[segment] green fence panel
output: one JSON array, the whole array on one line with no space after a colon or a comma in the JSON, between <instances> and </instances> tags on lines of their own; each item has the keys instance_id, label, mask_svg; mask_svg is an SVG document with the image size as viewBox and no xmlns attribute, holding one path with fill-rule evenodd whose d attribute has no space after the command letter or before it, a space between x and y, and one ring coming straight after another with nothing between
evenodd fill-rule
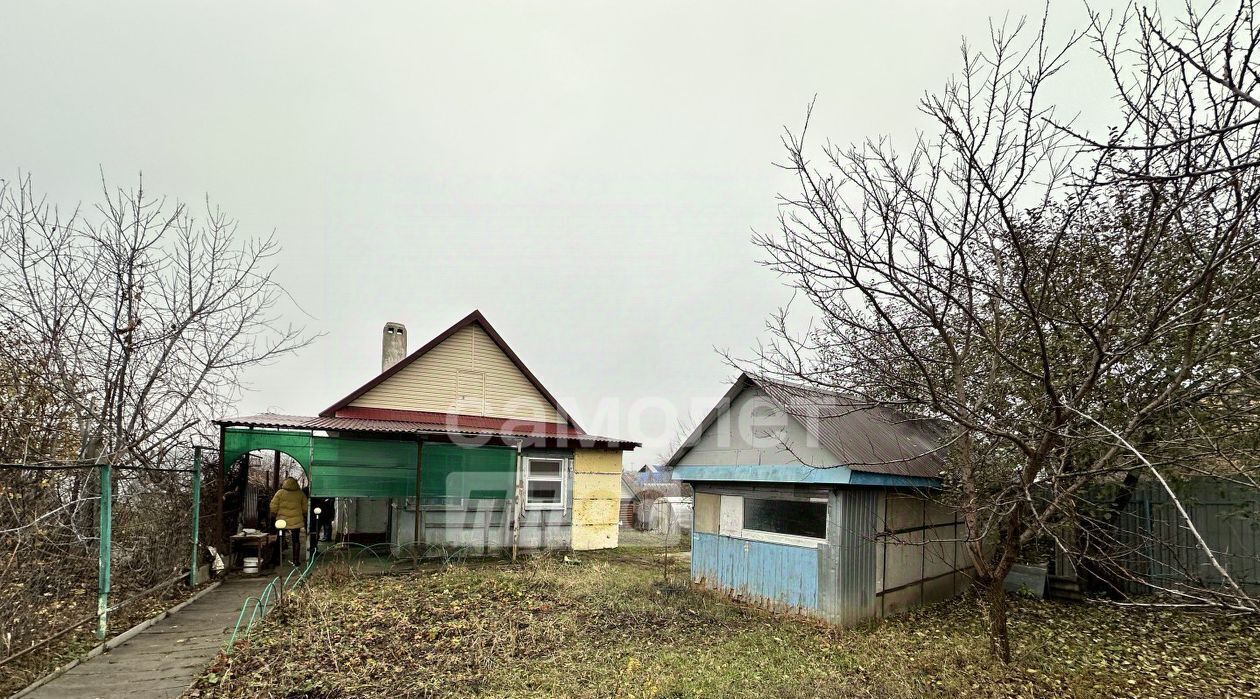
<instances>
[{"instance_id":1,"label":"green fence panel","mask_svg":"<svg viewBox=\"0 0 1260 699\"><path fill-rule=\"evenodd\" d=\"M510 498L515 484L516 450L509 447L466 447L450 444L426 443L422 451L421 496L427 498L502 499Z\"/></svg>"}]
</instances>

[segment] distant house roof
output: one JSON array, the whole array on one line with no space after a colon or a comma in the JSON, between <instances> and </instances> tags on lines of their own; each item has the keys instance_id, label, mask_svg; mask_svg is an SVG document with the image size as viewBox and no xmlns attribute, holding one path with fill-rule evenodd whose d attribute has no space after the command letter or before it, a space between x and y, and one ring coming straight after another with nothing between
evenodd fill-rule
<instances>
[{"instance_id":1,"label":"distant house roof","mask_svg":"<svg viewBox=\"0 0 1260 699\"><path fill-rule=\"evenodd\" d=\"M632 483L631 488L638 500L653 499L659 497L677 497L683 495L683 483L676 481L670 481L666 482L642 483Z\"/></svg>"},{"instance_id":2,"label":"distant house roof","mask_svg":"<svg viewBox=\"0 0 1260 699\"><path fill-rule=\"evenodd\" d=\"M640 471L634 474L633 481L640 484L657 483L669 483L672 479L672 469L661 468L651 471Z\"/></svg>"},{"instance_id":3,"label":"distant house roof","mask_svg":"<svg viewBox=\"0 0 1260 699\"><path fill-rule=\"evenodd\" d=\"M675 467L702 435L730 406L733 399L750 385L759 388L780 411L795 418L818 442L838 459L836 466L843 466L852 471L915 478L939 479L945 466L940 451L943 433L938 423L928 419L912 417L886 406L877 406L850 396L776 381L744 373L667 463L666 467Z\"/></svg>"}]
</instances>

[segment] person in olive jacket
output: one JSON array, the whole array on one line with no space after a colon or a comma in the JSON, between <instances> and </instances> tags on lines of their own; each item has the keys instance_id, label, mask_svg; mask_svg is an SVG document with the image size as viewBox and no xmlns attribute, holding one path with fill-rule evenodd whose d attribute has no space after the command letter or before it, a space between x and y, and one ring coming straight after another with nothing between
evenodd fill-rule
<instances>
[{"instance_id":1,"label":"person in olive jacket","mask_svg":"<svg viewBox=\"0 0 1260 699\"><path fill-rule=\"evenodd\" d=\"M283 520L285 524L280 536L287 530L292 538L293 556L293 564L298 565L301 561L300 541L301 537L301 532L304 527L308 504L307 496L303 492L296 479L289 477L284 480L280 490L273 497L269 505L269 509L272 521Z\"/></svg>"}]
</instances>

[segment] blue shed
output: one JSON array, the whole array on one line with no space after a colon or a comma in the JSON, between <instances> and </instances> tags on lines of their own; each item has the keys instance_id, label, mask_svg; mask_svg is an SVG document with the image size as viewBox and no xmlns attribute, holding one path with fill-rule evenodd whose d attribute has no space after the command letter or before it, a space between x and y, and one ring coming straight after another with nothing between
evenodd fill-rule
<instances>
[{"instance_id":1,"label":"blue shed","mask_svg":"<svg viewBox=\"0 0 1260 699\"><path fill-rule=\"evenodd\" d=\"M937 455L943 436L933 423L829 393L743 374L667 463L675 479L691 484L695 492L692 537L692 577L694 582L764 606L803 613L846 626L951 597L970 584L972 570L964 548L965 530L954 510L936 501L944 462Z\"/></svg>"}]
</instances>

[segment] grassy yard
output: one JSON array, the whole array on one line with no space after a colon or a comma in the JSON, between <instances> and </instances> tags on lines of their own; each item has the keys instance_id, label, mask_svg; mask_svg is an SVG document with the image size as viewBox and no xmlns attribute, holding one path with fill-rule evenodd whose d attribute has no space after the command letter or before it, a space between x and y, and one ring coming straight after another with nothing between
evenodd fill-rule
<instances>
[{"instance_id":1,"label":"grassy yard","mask_svg":"<svg viewBox=\"0 0 1260 699\"><path fill-rule=\"evenodd\" d=\"M623 551L581 556L579 565L544 556L516 566L497 561L461 565L400 575L366 577L344 567L326 567L316 574L300 600L274 615L229 659L220 658L190 693L199 697L605 696L936 697L1260 697L1260 624L1253 620L1227 619L1178 612L1019 600L1012 615L1017 657L1009 667L995 666L988 658L982 632L983 610L971 599L934 607L866 628L841 630L753 609L686 586L686 570L674 564L671 583L664 582L658 555Z\"/></svg>"}]
</instances>

